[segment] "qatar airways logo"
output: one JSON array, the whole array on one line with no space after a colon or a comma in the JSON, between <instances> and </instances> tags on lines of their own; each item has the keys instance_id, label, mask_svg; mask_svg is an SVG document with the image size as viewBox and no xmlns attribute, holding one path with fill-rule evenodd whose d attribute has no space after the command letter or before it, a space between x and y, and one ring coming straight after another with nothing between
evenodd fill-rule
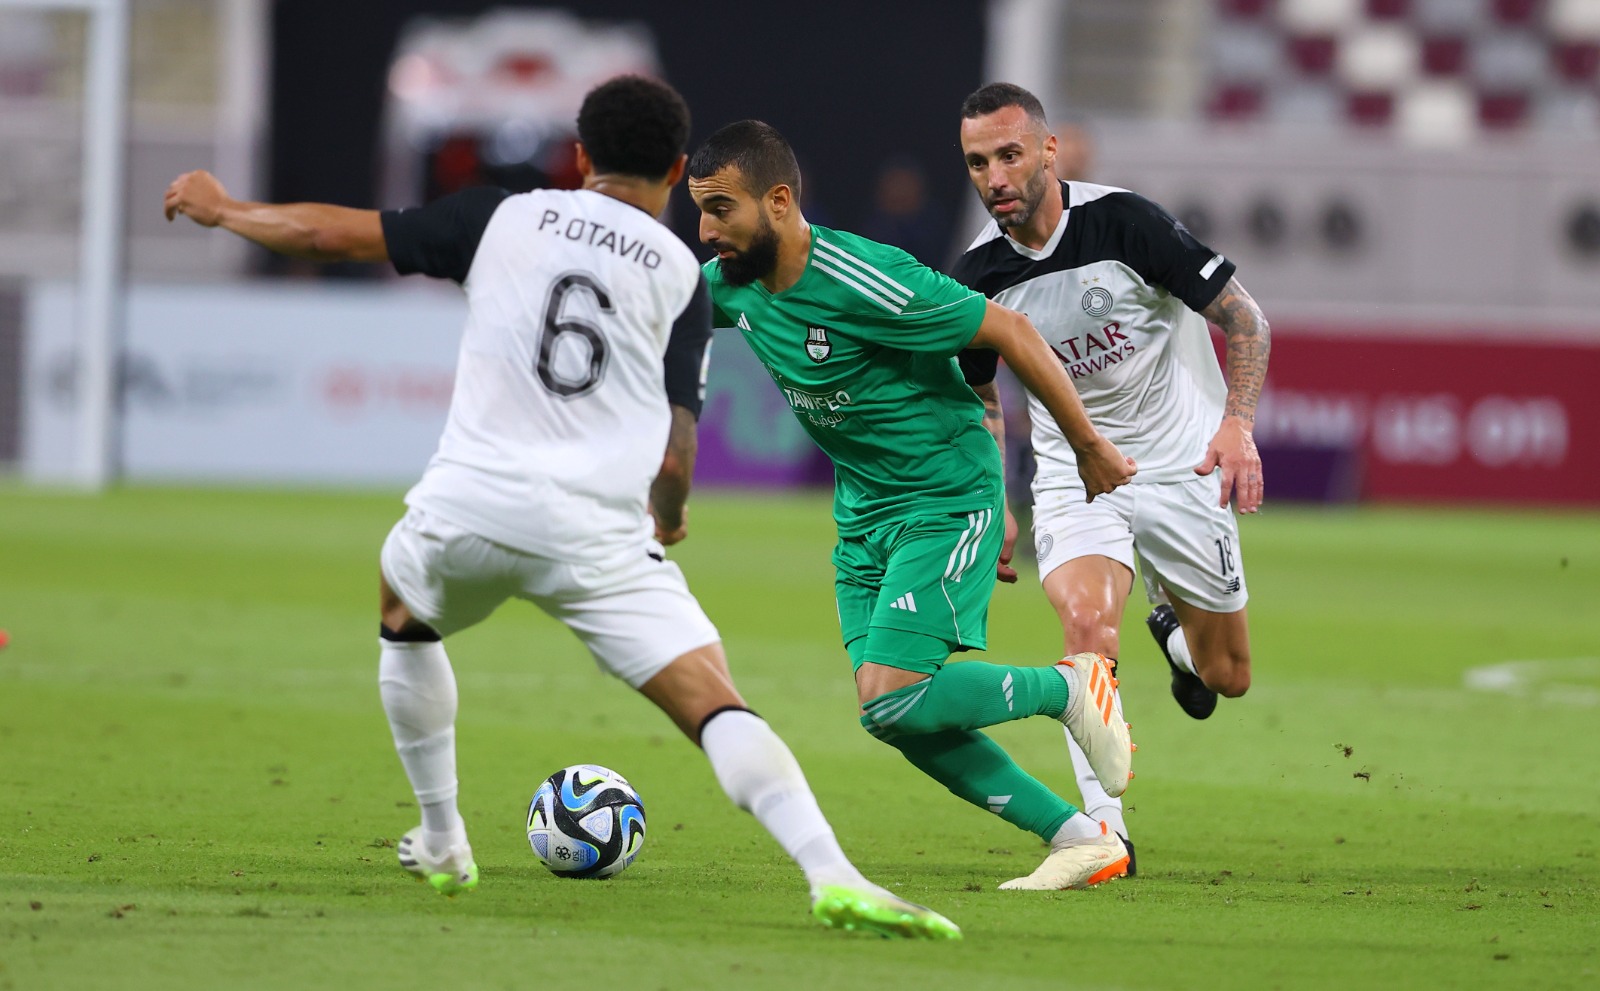
<instances>
[{"instance_id":1,"label":"qatar airways logo","mask_svg":"<svg viewBox=\"0 0 1600 991\"><path fill-rule=\"evenodd\" d=\"M1136 351L1136 346L1120 328L1120 322L1113 321L1100 329L1049 344L1073 379L1083 378L1124 361Z\"/></svg>"}]
</instances>

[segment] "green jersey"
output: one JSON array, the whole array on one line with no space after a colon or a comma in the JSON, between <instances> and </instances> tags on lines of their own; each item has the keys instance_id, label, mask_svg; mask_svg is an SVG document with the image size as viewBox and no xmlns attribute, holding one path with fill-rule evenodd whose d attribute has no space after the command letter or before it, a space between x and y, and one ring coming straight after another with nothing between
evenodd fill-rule
<instances>
[{"instance_id":1,"label":"green jersey","mask_svg":"<svg viewBox=\"0 0 1600 991\"><path fill-rule=\"evenodd\" d=\"M996 505L1003 488L999 451L982 422L983 404L964 380L955 357L975 336L987 307L985 297L924 266L899 249L812 224L810 254L802 277L788 289L772 294L758 282L736 287L723 281L715 259L704 267L714 306L715 327L737 327L777 385L803 427L835 465L835 519L841 536L856 536L913 517L973 511Z\"/></svg>"}]
</instances>

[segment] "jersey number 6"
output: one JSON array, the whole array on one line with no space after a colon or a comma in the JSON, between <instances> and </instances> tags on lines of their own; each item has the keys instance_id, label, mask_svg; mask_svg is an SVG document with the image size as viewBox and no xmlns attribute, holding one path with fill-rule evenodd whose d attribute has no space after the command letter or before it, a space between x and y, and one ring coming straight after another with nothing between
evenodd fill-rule
<instances>
[{"instance_id":1,"label":"jersey number 6","mask_svg":"<svg viewBox=\"0 0 1600 991\"><path fill-rule=\"evenodd\" d=\"M581 318L561 316L567 295L577 288L585 288L592 294L601 313L609 315L615 312L609 291L592 276L581 272L572 272L562 276L551 285L544 311L543 326L535 368L538 378L547 390L564 398L580 396L594 389L603 376L608 358L608 345L599 328ZM557 350L563 336L576 334L587 343L588 358L585 373L575 380L558 377L553 367Z\"/></svg>"}]
</instances>

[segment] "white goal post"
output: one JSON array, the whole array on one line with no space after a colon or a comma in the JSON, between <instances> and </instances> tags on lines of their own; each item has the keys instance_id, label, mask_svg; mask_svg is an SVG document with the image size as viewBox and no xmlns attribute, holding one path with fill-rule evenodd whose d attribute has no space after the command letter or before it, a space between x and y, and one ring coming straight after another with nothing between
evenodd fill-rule
<instances>
[{"instance_id":1,"label":"white goal post","mask_svg":"<svg viewBox=\"0 0 1600 991\"><path fill-rule=\"evenodd\" d=\"M113 479L116 469L116 380L125 274L123 181L126 174L129 72L129 0L0 0L0 7L84 12L88 18L85 59L83 130L83 170L78 279L78 360L76 389L79 396L78 442L72 480L84 489L101 490Z\"/></svg>"}]
</instances>

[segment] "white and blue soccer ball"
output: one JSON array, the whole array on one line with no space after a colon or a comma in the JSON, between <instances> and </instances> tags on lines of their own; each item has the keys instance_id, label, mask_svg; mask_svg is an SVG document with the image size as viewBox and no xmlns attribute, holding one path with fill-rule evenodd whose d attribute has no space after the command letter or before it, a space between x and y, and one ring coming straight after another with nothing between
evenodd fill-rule
<instances>
[{"instance_id":1,"label":"white and blue soccer ball","mask_svg":"<svg viewBox=\"0 0 1600 991\"><path fill-rule=\"evenodd\" d=\"M625 778L608 768L590 763L563 768L545 780L534 795L528 810L527 835L534 853L557 876L579 878L607 878L618 874L633 862L642 848L647 827L641 798Z\"/></svg>"}]
</instances>

